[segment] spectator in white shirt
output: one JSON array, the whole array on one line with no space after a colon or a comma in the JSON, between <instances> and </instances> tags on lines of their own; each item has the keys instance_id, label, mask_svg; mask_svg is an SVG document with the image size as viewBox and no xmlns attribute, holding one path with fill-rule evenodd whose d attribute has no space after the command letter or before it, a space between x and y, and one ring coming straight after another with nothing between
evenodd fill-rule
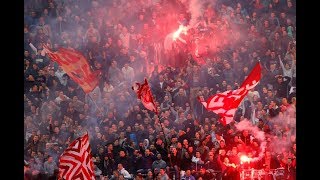
<instances>
[{"instance_id":1,"label":"spectator in white shirt","mask_svg":"<svg viewBox=\"0 0 320 180\"><path fill-rule=\"evenodd\" d=\"M130 67L128 63L125 63L124 68L123 66L122 70L124 77L125 80L130 83L131 82L132 82L134 75L134 69L131 67Z\"/></svg>"},{"instance_id":2,"label":"spectator in white shirt","mask_svg":"<svg viewBox=\"0 0 320 180\"><path fill-rule=\"evenodd\" d=\"M60 66L59 66L57 71L55 72L55 76L58 77L59 80L61 84L65 84L65 79L64 81L63 75L66 74Z\"/></svg>"},{"instance_id":3,"label":"spectator in white shirt","mask_svg":"<svg viewBox=\"0 0 320 180\"><path fill-rule=\"evenodd\" d=\"M55 100L55 103L60 104L61 101L67 101L65 100L69 101L71 99L65 95L64 94L62 90L61 92L60 90L59 95Z\"/></svg>"},{"instance_id":4,"label":"spectator in white shirt","mask_svg":"<svg viewBox=\"0 0 320 180\"><path fill-rule=\"evenodd\" d=\"M122 164L118 164L117 168L118 168L119 173L123 175L125 179L129 179L132 178L128 171L126 170L125 169Z\"/></svg>"}]
</instances>

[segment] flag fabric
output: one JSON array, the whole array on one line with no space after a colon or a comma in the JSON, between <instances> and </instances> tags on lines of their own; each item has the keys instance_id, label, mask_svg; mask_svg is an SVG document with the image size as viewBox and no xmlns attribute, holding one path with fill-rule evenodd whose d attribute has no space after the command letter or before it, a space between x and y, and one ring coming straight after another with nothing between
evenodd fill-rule
<instances>
[{"instance_id":1,"label":"flag fabric","mask_svg":"<svg viewBox=\"0 0 320 180\"><path fill-rule=\"evenodd\" d=\"M135 83L132 88L136 93L138 98L139 99L140 99L145 108L146 108L151 111L155 112L157 115L157 108L153 99L152 93L149 85L146 78L145 78L144 83Z\"/></svg>"},{"instance_id":2,"label":"flag fabric","mask_svg":"<svg viewBox=\"0 0 320 180\"><path fill-rule=\"evenodd\" d=\"M87 132L86 134L78 138L71 143L68 148L64 151L60 157L59 162L59 172L58 179L61 180L95 180L95 177L93 168L93 164L91 154L91 150L89 142L89 137Z\"/></svg>"},{"instance_id":3,"label":"flag fabric","mask_svg":"<svg viewBox=\"0 0 320 180\"><path fill-rule=\"evenodd\" d=\"M246 78L242 84L239 89L226 91L221 93L216 94L212 96L206 101L202 100L204 99L197 99L204 105L206 109L212 111L217 114L221 117L220 122L224 125L228 124L233 121L234 115L239 105L248 92L250 90L256 86L260 80L261 76L261 67L259 62L258 62L247 78Z\"/></svg>"},{"instance_id":4,"label":"flag fabric","mask_svg":"<svg viewBox=\"0 0 320 180\"><path fill-rule=\"evenodd\" d=\"M88 93L92 91L98 84L98 79L97 72L93 72L91 69L89 64L84 56L79 52L72 49L62 48L58 48L60 49L56 52L52 52L47 46L44 46L44 48L49 57L54 61L58 63L61 68L67 73L70 78L74 81L83 89L85 93Z\"/></svg>"},{"instance_id":5,"label":"flag fabric","mask_svg":"<svg viewBox=\"0 0 320 180\"><path fill-rule=\"evenodd\" d=\"M256 86L260 80L261 76L261 67L260 62L257 62L257 63L254 67L253 69L248 76L243 82L240 87L246 87L246 89L251 89ZM253 87L249 87L252 86L253 86Z\"/></svg>"}]
</instances>

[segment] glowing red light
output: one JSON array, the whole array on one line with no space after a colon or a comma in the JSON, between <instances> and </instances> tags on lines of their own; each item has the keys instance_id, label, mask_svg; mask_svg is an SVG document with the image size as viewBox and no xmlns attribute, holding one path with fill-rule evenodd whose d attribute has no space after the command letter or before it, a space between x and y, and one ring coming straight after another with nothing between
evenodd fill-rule
<instances>
[{"instance_id":1,"label":"glowing red light","mask_svg":"<svg viewBox=\"0 0 320 180\"><path fill-rule=\"evenodd\" d=\"M247 157L249 156L244 155L243 154L240 158L241 163L250 162L251 158Z\"/></svg>"}]
</instances>

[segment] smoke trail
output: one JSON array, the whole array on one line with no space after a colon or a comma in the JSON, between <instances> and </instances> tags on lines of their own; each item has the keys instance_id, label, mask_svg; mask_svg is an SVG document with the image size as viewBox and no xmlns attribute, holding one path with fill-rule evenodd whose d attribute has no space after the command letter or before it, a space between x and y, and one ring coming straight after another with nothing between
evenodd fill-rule
<instances>
[{"instance_id":1,"label":"smoke trail","mask_svg":"<svg viewBox=\"0 0 320 180\"><path fill-rule=\"evenodd\" d=\"M262 158L263 158L267 143L265 139L265 133L263 131L259 130L259 128L253 125L252 124L251 122L246 119L242 121L235 125L238 130L240 131L247 130L251 132L253 136L261 142L260 145L260 151L258 157L255 157L250 160L253 162L260 160Z\"/></svg>"},{"instance_id":2,"label":"smoke trail","mask_svg":"<svg viewBox=\"0 0 320 180\"><path fill-rule=\"evenodd\" d=\"M191 18L189 24L190 27L192 27L197 23L199 16L200 18L203 14L203 5L205 1L193 0L191 0L189 4L188 10L191 14Z\"/></svg>"},{"instance_id":3,"label":"smoke trail","mask_svg":"<svg viewBox=\"0 0 320 180\"><path fill-rule=\"evenodd\" d=\"M274 135L273 139L270 143L270 149L275 153L281 153L283 150L288 151L290 150L292 144L295 140L296 134L296 113L295 108L294 108L290 106L284 110L277 116L273 118L272 117L269 121L273 123L274 127L271 127L275 135Z\"/></svg>"}]
</instances>

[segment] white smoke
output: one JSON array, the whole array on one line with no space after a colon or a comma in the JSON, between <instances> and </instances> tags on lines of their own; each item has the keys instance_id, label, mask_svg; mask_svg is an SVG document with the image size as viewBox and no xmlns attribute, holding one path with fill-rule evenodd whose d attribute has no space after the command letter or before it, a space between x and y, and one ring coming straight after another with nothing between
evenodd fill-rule
<instances>
[{"instance_id":1,"label":"white smoke","mask_svg":"<svg viewBox=\"0 0 320 180\"><path fill-rule=\"evenodd\" d=\"M265 133L258 128L258 127L253 125L251 122L246 119L245 120L238 122L240 123L235 124L236 128L240 131L247 130L252 133L252 134L254 137L255 138L261 142L260 145L260 151L258 157L255 157L250 160L253 162L257 161L263 158L267 143L265 137Z\"/></svg>"},{"instance_id":2,"label":"white smoke","mask_svg":"<svg viewBox=\"0 0 320 180\"><path fill-rule=\"evenodd\" d=\"M295 139L296 135L296 111L294 107L289 106L282 112L278 116L274 117L269 120L274 126L269 128L273 131L271 135L267 135L256 126L254 126L251 122L245 119L234 126L240 131L247 130L252 133L255 138L261 142L260 147L260 152L258 157L252 159L251 161L256 161L261 159L264 155L265 150L267 146L266 137L270 137L271 141L268 144L268 148L271 152L275 154L279 154L284 151L288 151L291 149L292 143Z\"/></svg>"},{"instance_id":3,"label":"white smoke","mask_svg":"<svg viewBox=\"0 0 320 180\"><path fill-rule=\"evenodd\" d=\"M281 112L280 113L279 115L269 120L273 125L274 123L274 127L270 127L275 133L271 142L270 143L270 149L275 153L281 153L282 150L289 151L291 147L293 141L292 139L293 137L295 141L296 133L296 111L294 107L288 106L285 111ZM279 129L274 129L277 128Z\"/></svg>"}]
</instances>

